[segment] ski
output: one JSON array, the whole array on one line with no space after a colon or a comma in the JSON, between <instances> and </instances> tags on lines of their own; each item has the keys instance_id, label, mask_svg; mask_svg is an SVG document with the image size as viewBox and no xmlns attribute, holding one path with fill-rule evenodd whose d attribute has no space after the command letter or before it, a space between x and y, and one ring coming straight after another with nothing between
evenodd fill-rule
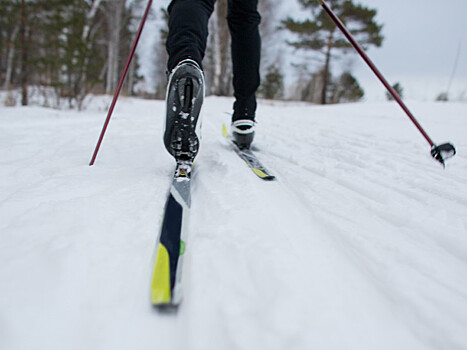
<instances>
[{"instance_id":1,"label":"ski","mask_svg":"<svg viewBox=\"0 0 467 350\"><path fill-rule=\"evenodd\" d=\"M184 162L177 165L166 203L160 234L157 245L156 256L151 287L151 301L154 306L177 306L180 302L182 297L181 272L185 247L185 241L188 229L188 222L191 203L191 162Z\"/></svg>"},{"instance_id":2,"label":"ski","mask_svg":"<svg viewBox=\"0 0 467 350\"><path fill-rule=\"evenodd\" d=\"M243 149L239 148L237 144L232 140L231 136L228 132L224 123L222 131L224 138L228 139L235 151L239 156L243 160L244 160L248 167L261 179L270 181L275 179L275 177L259 160L256 155L252 150L248 149Z\"/></svg>"}]
</instances>

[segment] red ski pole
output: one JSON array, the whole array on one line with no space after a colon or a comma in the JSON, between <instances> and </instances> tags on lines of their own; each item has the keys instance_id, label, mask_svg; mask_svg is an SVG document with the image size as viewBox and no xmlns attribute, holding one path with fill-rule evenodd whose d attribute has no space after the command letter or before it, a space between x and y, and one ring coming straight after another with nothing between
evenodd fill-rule
<instances>
[{"instance_id":1,"label":"red ski pole","mask_svg":"<svg viewBox=\"0 0 467 350\"><path fill-rule=\"evenodd\" d=\"M128 58L115 93L104 124L96 146L91 160L89 165L92 166L94 163L98 153L108 125L121 90L132 60L139 40L146 20L148 16L152 2L152 0L149 0L134 41Z\"/></svg>"},{"instance_id":2,"label":"red ski pole","mask_svg":"<svg viewBox=\"0 0 467 350\"><path fill-rule=\"evenodd\" d=\"M345 36L366 63L397 102L414 124L426 140L431 145L431 153L433 157L444 165L444 160L455 155L456 151L453 145L448 143L437 146L434 143L413 115L396 91L388 82L361 47L343 23L327 4L324 0L318 0L325 11Z\"/></svg>"}]
</instances>

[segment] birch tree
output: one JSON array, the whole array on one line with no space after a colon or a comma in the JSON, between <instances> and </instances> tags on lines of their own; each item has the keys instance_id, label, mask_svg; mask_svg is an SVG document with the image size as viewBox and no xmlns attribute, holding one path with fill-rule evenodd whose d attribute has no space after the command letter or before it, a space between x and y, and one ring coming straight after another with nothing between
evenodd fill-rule
<instances>
[{"instance_id":1,"label":"birch tree","mask_svg":"<svg viewBox=\"0 0 467 350\"><path fill-rule=\"evenodd\" d=\"M166 49L165 44L168 34L168 11L164 8L160 8L160 16L159 25L160 27L158 40L155 42L155 46L153 50L155 59L154 62L155 67L154 71L155 87L155 98L160 99L165 99L166 95L167 77L167 71L166 66L168 59L168 55Z\"/></svg>"},{"instance_id":2,"label":"birch tree","mask_svg":"<svg viewBox=\"0 0 467 350\"><path fill-rule=\"evenodd\" d=\"M82 32L82 40L84 48L83 52L75 51L75 55L85 54L82 60L82 64L80 70L81 72L75 86L75 95L79 111L82 109L82 105L87 94L87 69L91 56L90 51L91 53L92 43L93 43L92 36L94 34L92 30L95 17L100 6L101 6L102 0L93 0L88 3L89 9L86 14Z\"/></svg>"},{"instance_id":3,"label":"birch tree","mask_svg":"<svg viewBox=\"0 0 467 350\"><path fill-rule=\"evenodd\" d=\"M218 1L215 6L209 25L210 36L208 39L208 45L204 67L206 73L207 85L209 88L208 93L220 96L229 96L233 94L232 79L232 68L230 48L230 34L226 18L227 16L227 1Z\"/></svg>"},{"instance_id":4,"label":"birch tree","mask_svg":"<svg viewBox=\"0 0 467 350\"><path fill-rule=\"evenodd\" d=\"M232 69L230 45L231 43L228 25L226 20L228 7L228 1L217 1L213 15L211 17L209 30L210 34L204 67L206 73L209 89L208 93L224 96L231 96L233 93L232 78ZM279 51L276 51L277 47L273 43L274 39L274 35L277 31L279 20L277 16L274 12L274 7L278 0L259 0L258 9L262 17L260 27L260 31L262 42L261 69L264 74L270 69L274 69L270 65L274 65L276 70L280 70L279 63Z\"/></svg>"},{"instance_id":5,"label":"birch tree","mask_svg":"<svg viewBox=\"0 0 467 350\"><path fill-rule=\"evenodd\" d=\"M125 6L126 0L108 0L105 6L106 19L107 23L106 24L108 36L107 55L106 92L107 94L111 94L115 90L118 80L119 57L120 41L123 18L123 9Z\"/></svg>"},{"instance_id":6,"label":"birch tree","mask_svg":"<svg viewBox=\"0 0 467 350\"><path fill-rule=\"evenodd\" d=\"M10 39L6 46L8 49L7 53L6 68L4 82L4 87L3 85L4 90L9 90L10 86L13 69L13 64L16 52L16 48L15 43L16 42L20 27L19 25L16 25L13 30L11 34Z\"/></svg>"}]
</instances>

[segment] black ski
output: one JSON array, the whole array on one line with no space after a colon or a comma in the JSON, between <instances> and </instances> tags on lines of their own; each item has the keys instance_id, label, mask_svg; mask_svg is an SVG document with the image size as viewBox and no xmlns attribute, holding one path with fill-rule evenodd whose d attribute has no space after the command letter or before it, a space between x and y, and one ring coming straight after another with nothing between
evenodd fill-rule
<instances>
[{"instance_id":1,"label":"black ski","mask_svg":"<svg viewBox=\"0 0 467 350\"><path fill-rule=\"evenodd\" d=\"M243 149L239 148L237 144L232 140L231 136L228 132L226 127L224 123L222 132L224 137L228 139L235 151L239 156L240 158L244 160L248 167L261 179L270 181L275 179L275 177L259 160L254 152L249 149Z\"/></svg>"},{"instance_id":2,"label":"black ski","mask_svg":"<svg viewBox=\"0 0 467 350\"><path fill-rule=\"evenodd\" d=\"M153 305L158 306L175 306L179 304L182 298L181 281L181 276L182 262L185 249L185 240L188 229L188 225L189 213L191 205L191 163L185 162L177 165L166 203L161 230L157 245L157 249L154 269L151 287L151 300Z\"/></svg>"}]
</instances>

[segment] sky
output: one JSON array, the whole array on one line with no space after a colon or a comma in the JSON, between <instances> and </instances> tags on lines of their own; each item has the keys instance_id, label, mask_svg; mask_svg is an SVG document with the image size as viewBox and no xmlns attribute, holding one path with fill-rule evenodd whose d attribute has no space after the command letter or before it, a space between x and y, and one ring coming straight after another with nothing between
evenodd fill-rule
<instances>
[{"instance_id":1,"label":"sky","mask_svg":"<svg viewBox=\"0 0 467 350\"><path fill-rule=\"evenodd\" d=\"M467 11L467 0L445 0L441 1L429 0L360 0L359 3L368 7L377 9L377 22L384 25L382 32L385 38L382 47L369 49L367 53L386 78L392 84L399 82L404 89L404 96L409 99L432 100L440 93L446 91L455 65L457 53L460 47L460 53L454 77L450 86L450 100L467 100L467 27L464 22ZM364 89L366 100L385 100L385 89L362 60L355 54L346 56L345 63L351 62L352 71ZM297 0L285 0L278 9L278 19L303 13ZM150 56L154 27L154 23L149 23L143 35L140 51ZM149 73L153 67L155 60L146 58L143 71ZM158 8L168 4L169 0L164 0L153 4L153 10L159 15ZM286 74L293 69L288 62L284 68Z\"/></svg>"},{"instance_id":2,"label":"sky","mask_svg":"<svg viewBox=\"0 0 467 350\"><path fill-rule=\"evenodd\" d=\"M361 3L378 10L377 21L384 24L383 31L385 38L382 48L371 48L368 53L373 61L391 83L399 80L406 88L408 98L431 99L440 92L446 90L455 64L457 53L460 46L460 52L456 71L450 89L451 99L460 99L463 92L463 99L467 101L467 28L465 24L465 18L467 14L467 0L446 0L440 1L426 0L389 1L385 0L365 0ZM379 83L362 61L354 64L355 74L361 82L367 86L372 86ZM374 98L374 93L367 91Z\"/></svg>"}]
</instances>

